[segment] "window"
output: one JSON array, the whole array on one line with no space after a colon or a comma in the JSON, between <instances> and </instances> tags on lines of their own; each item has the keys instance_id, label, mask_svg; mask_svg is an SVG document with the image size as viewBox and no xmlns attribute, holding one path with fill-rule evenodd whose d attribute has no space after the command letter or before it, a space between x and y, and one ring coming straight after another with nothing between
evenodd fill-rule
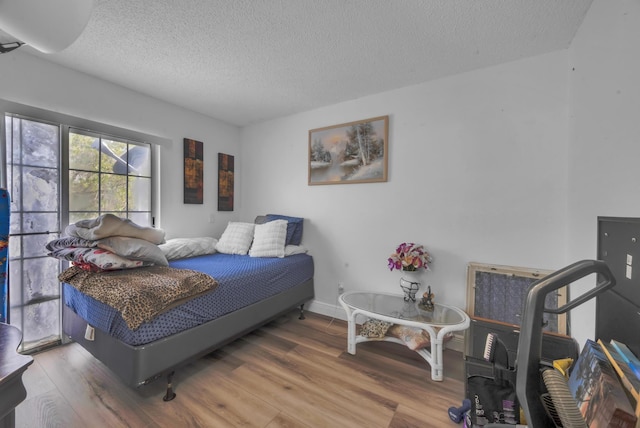
<instances>
[{"instance_id":1,"label":"window","mask_svg":"<svg viewBox=\"0 0 640 428\"><path fill-rule=\"evenodd\" d=\"M20 350L36 348L60 339L60 286L57 278L60 262L46 256L45 243L58 237L60 204L59 199L60 127L54 124L10 116L5 116L6 140L7 187L11 197L8 279L9 321L23 332L23 340Z\"/></svg>"},{"instance_id":2,"label":"window","mask_svg":"<svg viewBox=\"0 0 640 428\"><path fill-rule=\"evenodd\" d=\"M9 322L24 333L19 352L32 352L62 342L61 302L61 286L57 278L65 264L48 256L45 244L60 237L67 225L82 219L93 218L105 213L112 213L145 226L153 225L152 203L151 144L70 127L58 122L23 117L15 114L5 114L6 185L11 197L8 286L8 308Z\"/></svg>"},{"instance_id":3,"label":"window","mask_svg":"<svg viewBox=\"0 0 640 428\"><path fill-rule=\"evenodd\" d=\"M72 129L69 133L69 224L74 223L79 220L96 217L105 213L112 213L120 217L128 218L139 225L152 226L151 199L151 150L149 144L134 142Z\"/></svg>"}]
</instances>

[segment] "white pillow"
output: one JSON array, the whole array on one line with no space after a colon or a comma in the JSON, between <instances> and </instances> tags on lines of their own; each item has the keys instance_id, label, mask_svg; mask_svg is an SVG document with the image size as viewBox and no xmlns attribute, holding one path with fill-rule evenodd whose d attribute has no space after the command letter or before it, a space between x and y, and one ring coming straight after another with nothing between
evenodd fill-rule
<instances>
[{"instance_id":1,"label":"white pillow","mask_svg":"<svg viewBox=\"0 0 640 428\"><path fill-rule=\"evenodd\" d=\"M167 240L165 243L158 246L168 260L172 260L192 257L209 254L214 254L216 251L215 247L218 241L217 239L210 237L195 237L193 238L175 238Z\"/></svg>"},{"instance_id":2,"label":"white pillow","mask_svg":"<svg viewBox=\"0 0 640 428\"><path fill-rule=\"evenodd\" d=\"M255 223L229 222L221 237L215 247L218 252L228 254L233 254L246 255L251 245L253 239Z\"/></svg>"},{"instance_id":3,"label":"white pillow","mask_svg":"<svg viewBox=\"0 0 640 428\"><path fill-rule=\"evenodd\" d=\"M276 257L283 258L285 254L285 243L287 231L287 226L288 222L285 220L275 220L262 224L256 225L255 228L253 243L249 251L249 255L253 257Z\"/></svg>"}]
</instances>

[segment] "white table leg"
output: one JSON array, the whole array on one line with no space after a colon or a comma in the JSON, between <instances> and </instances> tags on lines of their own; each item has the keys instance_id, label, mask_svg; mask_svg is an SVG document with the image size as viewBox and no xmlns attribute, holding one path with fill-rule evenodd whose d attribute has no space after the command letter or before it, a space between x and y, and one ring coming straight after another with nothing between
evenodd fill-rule
<instances>
[{"instance_id":1,"label":"white table leg","mask_svg":"<svg viewBox=\"0 0 640 428\"><path fill-rule=\"evenodd\" d=\"M349 354L355 355L356 351L356 327L355 316L352 311L347 311L348 333L348 338L347 349Z\"/></svg>"},{"instance_id":2,"label":"white table leg","mask_svg":"<svg viewBox=\"0 0 640 428\"><path fill-rule=\"evenodd\" d=\"M443 381L443 342L442 338L437 338L434 340L432 336L431 349L431 367L432 379L435 381Z\"/></svg>"}]
</instances>

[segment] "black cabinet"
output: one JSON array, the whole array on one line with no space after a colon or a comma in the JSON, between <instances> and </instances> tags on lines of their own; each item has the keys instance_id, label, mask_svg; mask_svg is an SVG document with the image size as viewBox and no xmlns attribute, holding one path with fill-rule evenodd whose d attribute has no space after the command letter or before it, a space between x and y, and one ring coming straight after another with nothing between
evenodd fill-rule
<instances>
[{"instance_id":1,"label":"black cabinet","mask_svg":"<svg viewBox=\"0 0 640 428\"><path fill-rule=\"evenodd\" d=\"M0 428L7 428L15 426L15 407L25 399L27 394L22 379L22 375L29 365L33 363L33 357L18 354L16 351L22 340L22 333L15 327L4 323L0 323Z\"/></svg>"},{"instance_id":2,"label":"black cabinet","mask_svg":"<svg viewBox=\"0 0 640 428\"><path fill-rule=\"evenodd\" d=\"M640 347L638 344L638 340L640 324L640 307L614 292L604 292L598 299L596 313L596 336L604 342L608 342L613 339L626 344L636 355L640 355Z\"/></svg>"},{"instance_id":3,"label":"black cabinet","mask_svg":"<svg viewBox=\"0 0 640 428\"><path fill-rule=\"evenodd\" d=\"M596 338L607 342L614 339L626 344L636 355L640 355L640 335L637 331L640 327L640 218L614 217L598 217L598 259L605 261L616 279L616 285L611 289L598 295L596 299Z\"/></svg>"},{"instance_id":4,"label":"black cabinet","mask_svg":"<svg viewBox=\"0 0 640 428\"><path fill-rule=\"evenodd\" d=\"M510 365L514 366L517 353L520 330L518 326L509 325L488 320L474 318L471 320L468 337L466 343L465 355L474 358L483 359L487 334L492 333L497 334L499 338L506 347L508 352ZM576 342L568 336L550 333L543 333L542 348L542 360L549 363L556 359L569 358L574 358L580 352Z\"/></svg>"}]
</instances>

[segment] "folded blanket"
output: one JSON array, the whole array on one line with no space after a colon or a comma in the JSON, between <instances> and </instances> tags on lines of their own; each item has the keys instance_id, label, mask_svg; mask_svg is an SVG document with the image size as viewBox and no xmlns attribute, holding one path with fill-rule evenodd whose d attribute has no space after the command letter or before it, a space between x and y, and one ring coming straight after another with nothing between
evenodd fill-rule
<instances>
[{"instance_id":1,"label":"folded blanket","mask_svg":"<svg viewBox=\"0 0 640 428\"><path fill-rule=\"evenodd\" d=\"M97 242L73 236L66 236L51 241L46 244L45 248L50 251L53 252L70 248L94 248L98 246Z\"/></svg>"},{"instance_id":2,"label":"folded blanket","mask_svg":"<svg viewBox=\"0 0 640 428\"><path fill-rule=\"evenodd\" d=\"M140 226L128 219L120 218L112 214L104 214L94 219L82 220L68 226L65 230L65 235L78 237L88 240L98 240L104 238L115 236L120 236L143 239L157 245L163 243L165 238L165 231L149 227Z\"/></svg>"},{"instance_id":3,"label":"folded blanket","mask_svg":"<svg viewBox=\"0 0 640 428\"><path fill-rule=\"evenodd\" d=\"M72 261L77 264L91 263L97 268L89 270L110 270L141 267L151 265L168 266L168 261L159 246L143 239L119 236L114 236L97 240L89 240L73 236L65 236L48 242L45 247L48 251L48 256L64 260Z\"/></svg>"},{"instance_id":4,"label":"folded blanket","mask_svg":"<svg viewBox=\"0 0 640 428\"><path fill-rule=\"evenodd\" d=\"M87 272L76 266L72 266L58 276L59 280L69 284L85 294L118 310L131 330L135 330L144 322L149 321L161 313L175 306L206 292L214 289L218 286L218 282L210 276L198 271L160 266L152 266L133 269L103 272L99 273Z\"/></svg>"},{"instance_id":5,"label":"folded blanket","mask_svg":"<svg viewBox=\"0 0 640 428\"><path fill-rule=\"evenodd\" d=\"M129 269L153 265L153 262L141 260L135 260L120 256L108 250L99 248L73 247L68 247L55 250L49 253L48 256L73 262L73 264L81 267L85 270L94 271L94 272L101 271Z\"/></svg>"}]
</instances>

